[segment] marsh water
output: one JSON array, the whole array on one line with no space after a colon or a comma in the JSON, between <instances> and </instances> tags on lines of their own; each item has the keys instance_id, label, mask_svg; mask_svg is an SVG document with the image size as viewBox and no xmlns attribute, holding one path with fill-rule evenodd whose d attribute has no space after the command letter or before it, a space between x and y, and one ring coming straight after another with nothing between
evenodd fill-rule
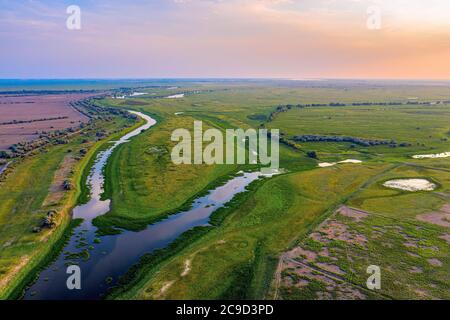
<instances>
[{"instance_id":1,"label":"marsh water","mask_svg":"<svg viewBox=\"0 0 450 320\"><path fill-rule=\"evenodd\" d=\"M118 278L137 262L142 255L166 247L183 233L195 227L208 225L210 215L216 210L232 199L238 193L243 192L250 183L263 175L259 172L248 172L232 178L223 185L211 190L204 196L200 197L193 201L191 209L174 214L165 219L150 225L144 230L138 232L123 230L121 234L101 236L96 235L97 228L92 224L92 220L96 217L107 213L110 208L110 200L101 200L104 180L103 169L109 157L117 146L127 142L133 137L154 125L157 121L146 115L138 112L130 111L146 120L146 124L125 135L106 150L98 154L87 181L91 191L90 202L73 208L73 217L83 219L82 223L75 229L67 244L54 262L47 266L40 274L36 282L25 291L24 299L62 300L71 299L99 299L103 297L106 291L117 283ZM81 272L81 289L68 290L67 281L71 274L67 274L68 265L79 265Z\"/></svg>"}]
</instances>

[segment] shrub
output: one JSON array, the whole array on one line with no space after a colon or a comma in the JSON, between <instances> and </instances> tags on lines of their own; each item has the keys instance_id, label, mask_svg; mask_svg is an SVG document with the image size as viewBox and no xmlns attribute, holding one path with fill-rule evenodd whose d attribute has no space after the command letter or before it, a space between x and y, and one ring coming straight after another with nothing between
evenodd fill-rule
<instances>
[{"instance_id":1,"label":"shrub","mask_svg":"<svg viewBox=\"0 0 450 320\"><path fill-rule=\"evenodd\" d=\"M308 151L307 154L308 157L315 159L317 159L317 155L316 151Z\"/></svg>"}]
</instances>

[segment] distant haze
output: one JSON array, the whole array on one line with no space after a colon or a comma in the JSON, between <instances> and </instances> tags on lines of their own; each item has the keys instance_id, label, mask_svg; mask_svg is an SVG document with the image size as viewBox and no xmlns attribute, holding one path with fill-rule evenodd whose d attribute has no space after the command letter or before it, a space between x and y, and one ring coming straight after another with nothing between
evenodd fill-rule
<instances>
[{"instance_id":1,"label":"distant haze","mask_svg":"<svg viewBox=\"0 0 450 320\"><path fill-rule=\"evenodd\" d=\"M0 78L78 78L203 77L338 78L450 79L450 1L446 0L239 0L133 0L126 1L84 0L74 1L0 0ZM81 30L67 30L66 25L66 8L73 3L81 7ZM381 11L380 30L371 30L367 27L368 9L373 5Z\"/></svg>"}]
</instances>

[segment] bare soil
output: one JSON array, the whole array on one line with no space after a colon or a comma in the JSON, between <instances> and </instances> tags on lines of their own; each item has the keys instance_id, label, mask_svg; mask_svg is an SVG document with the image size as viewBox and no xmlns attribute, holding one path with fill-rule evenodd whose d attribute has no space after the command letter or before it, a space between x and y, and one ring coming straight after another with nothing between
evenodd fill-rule
<instances>
[{"instance_id":1,"label":"bare soil","mask_svg":"<svg viewBox=\"0 0 450 320\"><path fill-rule=\"evenodd\" d=\"M339 276L343 274L339 267L323 263L319 263L322 267L326 264L326 268L317 269L317 268L293 260L286 255L283 255L277 272L280 279L280 286L289 292L291 287L301 288L305 288L313 282L321 284L325 289L315 292L315 299L324 300L340 299L347 300L358 300L367 299L367 297L361 289L351 284L344 281ZM336 272L338 268L340 272Z\"/></svg>"},{"instance_id":2,"label":"bare soil","mask_svg":"<svg viewBox=\"0 0 450 320\"><path fill-rule=\"evenodd\" d=\"M67 155L64 159L57 171L55 173L52 183L50 187L49 193L43 204L45 206L57 204L62 200L66 191L63 186L64 181L68 179L75 164L76 160L71 155Z\"/></svg>"},{"instance_id":3,"label":"bare soil","mask_svg":"<svg viewBox=\"0 0 450 320\"><path fill-rule=\"evenodd\" d=\"M439 210L441 211L427 213L419 215L416 217L418 220L441 226L445 227L450 228L450 204L446 204Z\"/></svg>"},{"instance_id":4,"label":"bare soil","mask_svg":"<svg viewBox=\"0 0 450 320\"><path fill-rule=\"evenodd\" d=\"M357 221L359 222L360 221L369 215L369 213L361 210L352 208L345 206L341 206L338 210L337 212L342 215L348 217L352 218Z\"/></svg>"},{"instance_id":5,"label":"bare soil","mask_svg":"<svg viewBox=\"0 0 450 320\"><path fill-rule=\"evenodd\" d=\"M323 224L318 231L311 234L311 238L317 241L324 243L328 243L334 240L339 240L347 243L365 246L367 239L365 236L354 231L350 231L346 225L338 221L334 220L330 220Z\"/></svg>"},{"instance_id":6,"label":"bare soil","mask_svg":"<svg viewBox=\"0 0 450 320\"><path fill-rule=\"evenodd\" d=\"M79 93L75 94L30 95L0 95L0 123L5 123L14 121L34 121L27 123L5 124L0 125L0 150L4 150L13 144L23 141L29 141L38 137L37 132L58 130L78 126L81 122L85 122L89 119L77 111L68 104L71 102L87 98L93 95L92 93ZM43 121L36 121L42 119L51 119Z\"/></svg>"}]
</instances>

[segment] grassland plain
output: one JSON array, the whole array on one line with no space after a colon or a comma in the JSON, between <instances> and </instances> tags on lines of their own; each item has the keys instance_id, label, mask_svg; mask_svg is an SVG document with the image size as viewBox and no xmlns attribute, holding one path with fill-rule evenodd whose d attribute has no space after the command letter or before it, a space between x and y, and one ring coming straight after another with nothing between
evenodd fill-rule
<instances>
[{"instance_id":1,"label":"grassland plain","mask_svg":"<svg viewBox=\"0 0 450 320\"><path fill-rule=\"evenodd\" d=\"M204 236L191 244L175 256L159 264L147 266L147 275L136 285L125 292L120 298L158 299L163 298L188 299L241 298L264 298L269 288L279 252L285 248L297 238L299 230L305 233L330 207L334 207L363 185L365 179L385 169L381 165L353 167L346 165L340 168L319 169L282 175L266 180L227 215L218 228L213 229Z\"/></svg>"},{"instance_id":2,"label":"grassland plain","mask_svg":"<svg viewBox=\"0 0 450 320\"><path fill-rule=\"evenodd\" d=\"M391 171L367 188L357 197L349 201L349 205L370 212L381 214L395 219L408 220L416 220L416 216L423 213L430 212L440 209L444 205L449 202L445 195L450 193L450 172L406 165L402 165ZM439 187L431 192L426 191L418 192L411 192L386 188L382 185L384 181L392 179L403 178L425 178L432 181Z\"/></svg>"},{"instance_id":3,"label":"grassland plain","mask_svg":"<svg viewBox=\"0 0 450 320\"><path fill-rule=\"evenodd\" d=\"M105 185L105 196L112 198L112 210L107 214L96 219L95 224L104 228L109 228L114 226L132 229L142 229L148 224L186 206L190 205L192 199L198 196L232 174L243 169L258 169L256 165L213 165L174 165L170 158L171 149L177 143L169 141L172 131L179 128L185 128L192 131L194 120L203 120L204 129L213 127L223 130L227 128L249 128L253 126L241 120L227 116L227 112L234 115L242 112L246 107L224 107L220 108L222 113L214 111L218 105L215 101L216 92L195 94L184 99L161 99L145 98L121 100L117 99L110 99L98 102L104 106L114 106L146 112L153 116L159 121L157 125L134 139L132 143L121 146L118 150L110 159L106 168L107 178ZM290 148L282 147L284 165L294 170L304 167L306 162L310 168L314 166L314 161L306 159ZM212 102L204 107L196 104L194 110L187 111L191 105L190 101L199 96ZM222 96L222 90L218 94Z\"/></svg>"},{"instance_id":4,"label":"grassland plain","mask_svg":"<svg viewBox=\"0 0 450 320\"><path fill-rule=\"evenodd\" d=\"M320 142L311 142L299 143L305 148L318 151L319 157L324 160L333 160L333 155L339 153L349 154L373 157L380 156L386 161L391 159L400 158L406 159L413 155L420 153L437 153L446 151L449 145L445 143L449 137L450 128L449 124L450 110L448 105L417 106L413 105L400 105L386 106L381 106L318 107L295 109L279 114L268 127L281 128L286 137L291 139L295 136L307 134L334 136L350 136L367 139L394 140L399 144L404 143L408 146L393 148L385 145L362 148L356 148L351 143L341 142L343 143L333 142L326 143Z\"/></svg>"},{"instance_id":5,"label":"grassland plain","mask_svg":"<svg viewBox=\"0 0 450 320\"><path fill-rule=\"evenodd\" d=\"M279 129L289 136L304 134L348 135L376 139L391 139L412 144L407 147L353 147L345 143L301 143L297 149L282 145L280 149L281 167L288 170L287 174L255 182L246 193L240 194L229 205L213 214L211 227L204 227L188 232L168 248L142 260L125 278L120 289L112 293L111 298L263 298L268 296L280 256L306 239L324 220L328 221L337 207L343 203L377 213L378 192L386 201L384 214L399 215L400 225L411 223L415 215L408 213L407 208L438 209L448 194L447 182L441 174L448 165L446 159L414 160L410 155L445 150L450 125L447 105L419 106L412 105L384 106L332 107L296 109L278 115L273 122L266 123L269 116L279 104L384 101L398 101L402 103L413 97L417 101L449 99L446 87L400 86L318 86L302 87L296 84L285 86L267 85L197 83L189 86L185 83L174 89L142 89L150 95L124 99L105 99L95 102L101 105L137 110L149 114L159 121L157 125L116 150L106 166L105 196L112 198L112 211L96 220L96 224L106 229L116 226L134 230L187 206L196 197L241 169L257 170L257 166L174 166L170 160L170 133L177 128L192 128L194 120L203 120L205 127L228 128L256 128L262 125ZM439 184L439 189L434 192L409 194L386 189L380 185L386 178L425 176ZM62 233L35 250L33 240L24 240L23 247L6 245L11 251L2 273L10 272L28 247L34 252L48 252L51 244L62 240ZM317 151L320 161L332 161L353 158L363 160L363 164L345 164L329 168L315 168L318 161L305 156L310 149ZM86 201L88 193L85 184L88 170L76 170L81 182L80 201ZM302 293L285 291L279 298L312 297L316 292L309 289ZM90 167L97 152L107 145L99 144L84 160L84 167ZM385 293L387 297L414 297L411 293L402 295L400 286ZM434 233L427 230L420 237L430 237L438 249L444 249ZM52 186L50 170L34 188L47 182L47 190ZM171 94L190 92L185 97L178 99L160 98ZM24 233L27 239L34 236L23 225L16 234ZM434 277L427 271L422 274L423 279L446 279L439 275ZM443 287L437 283L431 296L438 296ZM430 257L444 263L443 270L448 270L447 259ZM374 244L372 251L378 255L384 249ZM20 170L26 176L33 174L28 167ZM60 165L48 163L49 168L55 172ZM40 200L30 200L39 212ZM358 274L344 281L353 285ZM39 264L34 262L28 269L32 270ZM393 241L393 256L398 243ZM312 289L323 288L314 282ZM336 256L345 269L343 258ZM376 224L367 218L370 223L365 229ZM357 248L348 246L352 251L358 253ZM28 194L38 194L33 188ZM404 161L412 164L399 166ZM10 222L0 214L2 221ZM35 170L42 167L36 162ZM6 235L3 242L11 240ZM39 199L46 200L43 193Z\"/></svg>"},{"instance_id":6,"label":"grassland plain","mask_svg":"<svg viewBox=\"0 0 450 320\"><path fill-rule=\"evenodd\" d=\"M413 165L396 168L405 161L422 166L449 165L442 159L417 161L410 158L413 154L446 151L446 140L450 131L448 105L410 105L331 107L322 107L293 110L280 114L267 126L268 115L280 104L315 103L393 102L406 103L411 96L417 101L448 99L447 89L434 87L427 88L410 86L385 88L377 87L312 87L308 88L252 87L245 85L223 88L199 84L199 92L177 99L157 99L146 96L130 99L104 99L101 104L123 108L130 108L149 113L160 121L155 130L161 129L161 134L150 131L115 154L107 168L119 183L107 185L107 192L112 192L114 205L114 193L123 195L138 192L142 198L137 202L136 213L118 210L104 220L107 225L121 225L130 228L142 226L145 221L139 220L142 214L156 218L189 203L191 199L232 172L241 169L236 167L227 172L217 169L197 186L196 176L189 173L190 168L179 166L173 169L176 174L186 176L185 185L195 188L179 195L179 201L168 211L167 200L163 201L160 209L152 207L148 190L166 190L167 179L158 178L168 161L161 161L162 153L166 153L170 129L181 127L191 128L193 120L202 120L209 125L219 128L256 128L262 125L279 129L289 136L305 134L347 135L373 139L393 139L410 144L406 147L393 148L384 146L369 147L353 146L347 143L303 143L296 149L282 145L280 151L281 167L288 169L288 174L254 183L248 192L239 196L224 209L213 215L212 222L216 227L199 228L186 234L169 248L145 258L126 275L121 288L112 293L111 298L220 298L267 297L279 257L285 249L294 247L297 239L303 239L329 217L341 203L362 201L367 190L376 186L391 194L400 193L380 186L380 178L404 176L395 170L403 171ZM320 161L333 161L353 158L364 160L362 165L341 165L331 168L311 170L317 165L316 160L307 158L306 151L317 150ZM409 194L403 193L407 198L399 216L406 219L408 208L419 202L422 193ZM369 298L400 297L399 292L378 295L365 292ZM438 182L442 178L438 175L427 172L419 176ZM343 182L353 174L359 181L350 187ZM428 208L437 208L439 201L430 198ZM133 158L134 151L139 155L132 163L122 158ZM147 202L151 210L140 207ZM128 183L129 177L133 177L134 185ZM374 252L382 252L378 246ZM309 289L304 296L312 293ZM319 194L327 198L317 198Z\"/></svg>"},{"instance_id":7,"label":"grassland plain","mask_svg":"<svg viewBox=\"0 0 450 320\"><path fill-rule=\"evenodd\" d=\"M398 163L395 168L383 174L347 202L350 207L363 212L363 218L356 218L336 213L320 226L295 248L281 255L275 283L275 297L285 299L354 299L377 298L364 287L367 277L366 268L372 264L381 266L383 282L378 298L421 299L448 298L449 281L448 276L450 251L448 245L448 229L429 223L437 220L430 219L425 223L416 219L420 215L426 215L420 220L427 220L428 213L445 215L449 200L448 159L412 160L411 155L426 153L438 153L448 150L449 120L449 105L415 106L401 106L319 107L293 110L279 114L269 126L284 128L284 132L289 136L308 134L352 136L371 139L391 139L408 143L407 147L392 148L384 146L363 148L351 147L349 143L303 142L300 147L316 151L322 161L333 161L348 156L365 161ZM436 184L438 188L432 192L411 192L389 189L383 186L384 181L396 178L424 178Z\"/></svg>"},{"instance_id":8,"label":"grassland plain","mask_svg":"<svg viewBox=\"0 0 450 320\"><path fill-rule=\"evenodd\" d=\"M150 223L163 217L168 213L172 213L183 205L195 195L202 191L212 182L235 171L237 166L220 165L216 166L201 165L197 166L189 165L176 165L172 163L170 153L172 148L176 143L170 141L171 132L177 128L188 128L192 130L193 117L168 117L158 123L155 128L136 137L133 142L122 146L110 159L106 168L105 197L112 198L112 207L109 213L96 219L96 226L114 226L125 227L129 229L141 229ZM205 130L209 127L205 125Z\"/></svg>"},{"instance_id":9,"label":"grassland plain","mask_svg":"<svg viewBox=\"0 0 450 320\"><path fill-rule=\"evenodd\" d=\"M68 144L56 146L50 146L45 152L30 156L19 162L14 167L1 184L0 193L0 245L2 254L0 260L0 299L20 297L25 286L36 277L38 271L50 261L57 254L71 230L79 222L71 219L71 210L81 195L82 185L82 174L88 166L98 149L102 147L108 139L103 139L97 142L82 143L83 140L95 141L95 130L105 130L105 132L113 132L133 124L128 120L117 118L109 122L97 122L95 129L89 129L88 135L76 135ZM41 232L33 233L33 228L39 226L46 213L52 210L57 211L56 226L51 229L43 228ZM71 190L63 192L61 196L55 198L56 190L60 188L61 178L71 180L76 187ZM85 157L80 157L80 149L89 149ZM82 159L78 161L67 161L68 157L73 160ZM124 131L131 130L127 127ZM113 137L121 133L117 132Z\"/></svg>"},{"instance_id":10,"label":"grassland plain","mask_svg":"<svg viewBox=\"0 0 450 320\"><path fill-rule=\"evenodd\" d=\"M450 267L449 230L444 224L449 200L448 194L450 185L449 176L450 172L405 165L399 165L391 170L380 175L357 194L346 202L347 206L342 207L292 249L281 256L274 296L285 299L301 299L372 298L373 292L368 292L365 286L368 275L365 271L369 265L379 266L381 271L381 289L377 291L379 298L412 299L448 299L450 290L448 271ZM381 184L390 178L426 177L440 186L433 192L411 192L388 189Z\"/></svg>"}]
</instances>

